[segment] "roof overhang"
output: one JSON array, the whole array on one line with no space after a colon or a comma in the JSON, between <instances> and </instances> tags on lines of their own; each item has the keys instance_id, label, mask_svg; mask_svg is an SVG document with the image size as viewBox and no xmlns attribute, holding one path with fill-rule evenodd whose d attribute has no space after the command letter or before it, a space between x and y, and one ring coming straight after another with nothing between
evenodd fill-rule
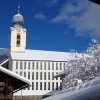
<instances>
[{"instance_id":1,"label":"roof overhang","mask_svg":"<svg viewBox=\"0 0 100 100\"><path fill-rule=\"evenodd\" d=\"M23 88L28 87L30 85L30 81L27 79L11 71L0 66L0 79L1 81L5 81L6 77L8 77L11 81L13 85L13 92L16 92Z\"/></svg>"}]
</instances>

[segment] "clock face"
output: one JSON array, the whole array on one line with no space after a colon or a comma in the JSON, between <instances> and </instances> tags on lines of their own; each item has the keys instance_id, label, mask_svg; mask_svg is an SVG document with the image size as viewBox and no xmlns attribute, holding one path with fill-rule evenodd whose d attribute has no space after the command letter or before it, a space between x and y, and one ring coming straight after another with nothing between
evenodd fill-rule
<instances>
[{"instance_id":1,"label":"clock face","mask_svg":"<svg viewBox=\"0 0 100 100\"><path fill-rule=\"evenodd\" d=\"M18 26L16 30L19 32L21 31L21 28L19 27Z\"/></svg>"}]
</instances>

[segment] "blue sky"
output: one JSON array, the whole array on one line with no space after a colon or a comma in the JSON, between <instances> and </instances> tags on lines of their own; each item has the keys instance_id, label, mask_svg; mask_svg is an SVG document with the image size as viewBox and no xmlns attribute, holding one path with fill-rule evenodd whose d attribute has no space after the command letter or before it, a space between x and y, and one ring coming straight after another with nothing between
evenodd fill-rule
<instances>
[{"instance_id":1,"label":"blue sky","mask_svg":"<svg viewBox=\"0 0 100 100\"><path fill-rule=\"evenodd\" d=\"M80 52L85 51L89 44L92 38L100 39L100 6L91 2L90 2L87 0L77 0L0 0L0 27L0 48L9 48L9 32L10 28L12 25L12 18L17 12L17 8L19 3L21 7L20 9L20 13L24 16L25 23L24 26L27 30L27 48L30 49L48 50L57 51L69 51L74 49Z\"/></svg>"}]
</instances>

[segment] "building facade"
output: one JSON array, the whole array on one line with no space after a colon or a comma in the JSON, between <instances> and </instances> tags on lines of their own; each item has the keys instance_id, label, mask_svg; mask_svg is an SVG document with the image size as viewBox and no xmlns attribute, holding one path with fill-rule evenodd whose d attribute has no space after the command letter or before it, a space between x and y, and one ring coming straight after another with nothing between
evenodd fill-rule
<instances>
[{"instance_id":1,"label":"building facade","mask_svg":"<svg viewBox=\"0 0 100 100\"><path fill-rule=\"evenodd\" d=\"M33 60L32 61L30 60L13 60L12 64L13 68L12 71L20 75L25 77L31 81L31 86L28 88L24 90L23 91L23 95L43 95L47 94L50 95L51 91L56 91L61 89L60 84L61 81L60 78L54 79L54 75L55 75L61 71L65 70L64 69L64 67L62 66L64 66L66 62L65 61L63 62L56 61L40 60L41 61L35 60L37 61ZM22 92L17 93L19 94Z\"/></svg>"}]
</instances>

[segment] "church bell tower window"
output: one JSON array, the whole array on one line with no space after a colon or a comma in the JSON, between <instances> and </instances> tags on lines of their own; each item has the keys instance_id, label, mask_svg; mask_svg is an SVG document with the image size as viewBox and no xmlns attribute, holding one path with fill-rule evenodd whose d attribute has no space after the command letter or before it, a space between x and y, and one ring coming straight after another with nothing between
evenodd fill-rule
<instances>
[{"instance_id":1,"label":"church bell tower window","mask_svg":"<svg viewBox=\"0 0 100 100\"><path fill-rule=\"evenodd\" d=\"M17 41L16 46L19 47L20 45L20 41L21 37L20 34L17 34Z\"/></svg>"}]
</instances>

